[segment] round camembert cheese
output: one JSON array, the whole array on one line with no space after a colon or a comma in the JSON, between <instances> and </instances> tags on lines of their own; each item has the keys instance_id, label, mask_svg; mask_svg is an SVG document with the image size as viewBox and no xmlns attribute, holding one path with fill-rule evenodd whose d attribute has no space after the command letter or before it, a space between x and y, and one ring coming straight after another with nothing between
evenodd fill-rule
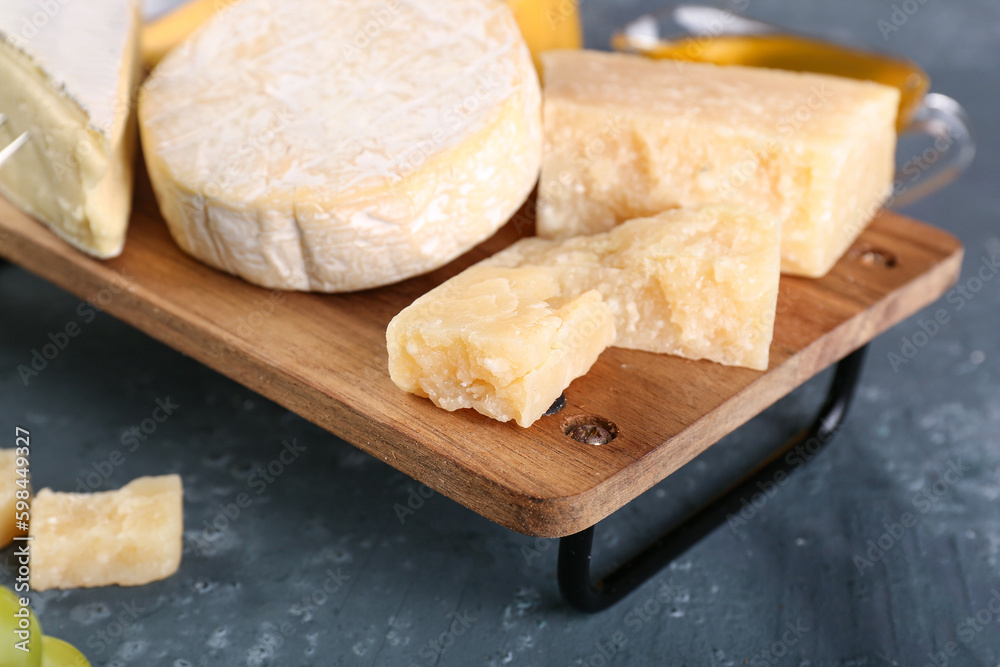
<instances>
[{"instance_id":1,"label":"round camembert cheese","mask_svg":"<svg viewBox=\"0 0 1000 667\"><path fill-rule=\"evenodd\" d=\"M509 9L497 0L244 0L220 12L159 64L140 94L140 126L146 163L163 216L180 248L207 263L265 287L332 292L356 290L392 283L439 267L495 232L519 208L535 184L541 161L540 89L528 50Z\"/></svg>"}]
</instances>

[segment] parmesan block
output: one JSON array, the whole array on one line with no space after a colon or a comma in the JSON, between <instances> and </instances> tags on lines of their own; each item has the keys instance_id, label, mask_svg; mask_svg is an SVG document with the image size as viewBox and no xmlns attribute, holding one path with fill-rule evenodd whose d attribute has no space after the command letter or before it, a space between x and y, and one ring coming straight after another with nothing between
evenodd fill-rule
<instances>
[{"instance_id":1,"label":"parmesan block","mask_svg":"<svg viewBox=\"0 0 1000 667\"><path fill-rule=\"evenodd\" d=\"M543 54L545 89L545 150L538 200L538 235L557 239L605 231L626 220L658 213L668 208L719 202L739 203L774 216L783 224L781 250L782 272L813 277L823 276L864 228L890 192L894 170L895 122L900 93L896 88L832 76L743 67L681 62L591 51L556 51Z\"/></svg>"},{"instance_id":2,"label":"parmesan block","mask_svg":"<svg viewBox=\"0 0 1000 667\"><path fill-rule=\"evenodd\" d=\"M181 478L177 475L138 478L118 490L87 494L54 492L47 488L39 491L32 504L31 533L31 589L40 591L54 588L95 587L115 584L124 586L141 585L168 577L178 569L182 554L183 494Z\"/></svg>"},{"instance_id":3,"label":"parmesan block","mask_svg":"<svg viewBox=\"0 0 1000 667\"><path fill-rule=\"evenodd\" d=\"M390 322L387 332L390 377L401 389L429 399L436 405L450 411L468 407L499 421L513 420L525 428L543 415L573 379L586 373L601 353L614 340L615 330L610 311L596 291L576 290L568 295L558 280L546 267L507 268L475 265L416 300Z\"/></svg>"},{"instance_id":4,"label":"parmesan block","mask_svg":"<svg viewBox=\"0 0 1000 667\"><path fill-rule=\"evenodd\" d=\"M17 529L15 516L17 499L16 495L18 490L28 491L29 489L27 477L22 477L18 475L17 457L15 449L0 449L0 547L6 546L13 541L14 536L23 535L25 531Z\"/></svg>"},{"instance_id":5,"label":"parmesan block","mask_svg":"<svg viewBox=\"0 0 1000 667\"><path fill-rule=\"evenodd\" d=\"M492 234L519 208L536 183L542 151L540 86L530 55L509 7L496 0L244 0L220 11L164 59L144 85L139 112L143 148L154 191L171 233L181 249L211 265L265 287L333 292L355 290L387 284L437 268Z\"/></svg>"},{"instance_id":6,"label":"parmesan block","mask_svg":"<svg viewBox=\"0 0 1000 667\"><path fill-rule=\"evenodd\" d=\"M105 0L42 2L35 0L2 0L0 8L0 113L8 120L0 126L0 147L27 131L30 139L0 167L0 192L15 205L44 223L63 239L87 253L100 258L116 257L122 250L131 207L135 129L132 100L139 73L138 43L139 7L137 0Z\"/></svg>"},{"instance_id":7,"label":"parmesan block","mask_svg":"<svg viewBox=\"0 0 1000 667\"><path fill-rule=\"evenodd\" d=\"M632 220L605 233L556 241L537 238L524 239L428 292L394 318L387 329L390 377L401 389L427 398L447 410L469 407L503 422L513 418L523 427L536 421L574 378L585 373L608 344L766 370L773 331L780 267L780 224L772 217L733 205L714 205L695 210L675 209L650 218Z\"/></svg>"}]
</instances>

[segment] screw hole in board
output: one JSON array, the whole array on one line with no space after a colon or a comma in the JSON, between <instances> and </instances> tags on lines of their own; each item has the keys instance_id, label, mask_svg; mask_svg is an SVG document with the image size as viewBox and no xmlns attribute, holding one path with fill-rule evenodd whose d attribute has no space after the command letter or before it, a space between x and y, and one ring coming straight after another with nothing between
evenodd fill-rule
<instances>
[{"instance_id":1,"label":"screw hole in board","mask_svg":"<svg viewBox=\"0 0 1000 667\"><path fill-rule=\"evenodd\" d=\"M894 253L865 244L853 251L854 258L862 265L866 267L878 267L893 268L898 265L898 259Z\"/></svg>"},{"instance_id":2,"label":"screw hole in board","mask_svg":"<svg viewBox=\"0 0 1000 667\"><path fill-rule=\"evenodd\" d=\"M579 442L597 446L607 444L616 438L618 434L618 427L612 422L604 418L592 415L579 415L566 420L563 424L563 432L571 438Z\"/></svg>"}]
</instances>

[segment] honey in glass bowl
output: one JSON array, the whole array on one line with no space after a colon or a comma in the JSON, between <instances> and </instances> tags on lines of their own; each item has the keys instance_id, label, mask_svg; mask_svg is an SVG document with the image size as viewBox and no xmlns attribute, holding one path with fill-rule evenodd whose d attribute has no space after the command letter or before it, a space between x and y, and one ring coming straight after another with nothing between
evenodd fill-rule
<instances>
[{"instance_id":1,"label":"honey in glass bowl","mask_svg":"<svg viewBox=\"0 0 1000 667\"><path fill-rule=\"evenodd\" d=\"M900 131L909 126L915 112L919 109L930 86L930 79L922 69L911 61L898 57L818 39L783 32L780 27L737 16L724 10L709 10L715 13L715 23L699 23L695 11L708 8L683 5L659 14L643 17L616 32L611 43L616 50L636 53L655 59L670 59L726 65L738 65L827 74L876 82L896 87L902 92L896 128ZM675 33L674 31L694 28L697 33L700 24L708 34Z\"/></svg>"}]
</instances>

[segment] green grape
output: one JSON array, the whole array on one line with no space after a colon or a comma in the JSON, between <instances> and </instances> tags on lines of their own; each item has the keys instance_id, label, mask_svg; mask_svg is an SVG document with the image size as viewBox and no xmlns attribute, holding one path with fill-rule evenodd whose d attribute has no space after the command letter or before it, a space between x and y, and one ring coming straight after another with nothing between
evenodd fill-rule
<instances>
[{"instance_id":1,"label":"green grape","mask_svg":"<svg viewBox=\"0 0 1000 667\"><path fill-rule=\"evenodd\" d=\"M44 636L42 640L42 667L90 667L88 660L74 647L66 642L51 636Z\"/></svg>"},{"instance_id":2,"label":"green grape","mask_svg":"<svg viewBox=\"0 0 1000 667\"><path fill-rule=\"evenodd\" d=\"M19 598L15 593L5 587L0 587L0 664L4 667L42 667L42 628L33 611L20 605ZM17 643L26 646L27 652L16 647Z\"/></svg>"}]
</instances>

